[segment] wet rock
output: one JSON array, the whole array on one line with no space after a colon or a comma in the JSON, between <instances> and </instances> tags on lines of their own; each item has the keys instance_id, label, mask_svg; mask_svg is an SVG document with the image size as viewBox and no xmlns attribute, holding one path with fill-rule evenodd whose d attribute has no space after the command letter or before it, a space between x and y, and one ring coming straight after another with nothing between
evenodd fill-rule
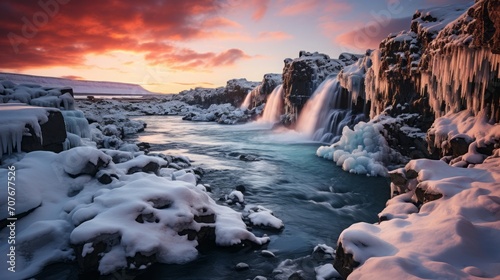
<instances>
[{"instance_id":1,"label":"wet rock","mask_svg":"<svg viewBox=\"0 0 500 280\"><path fill-rule=\"evenodd\" d=\"M245 186L243 185L239 185L235 187L235 191L236 190L244 194L245 194L246 190Z\"/></svg>"},{"instance_id":2,"label":"wet rock","mask_svg":"<svg viewBox=\"0 0 500 280\"><path fill-rule=\"evenodd\" d=\"M237 264L236 263L235 270L238 271L242 271L250 269L250 266L247 264L242 262Z\"/></svg>"},{"instance_id":3,"label":"wet rock","mask_svg":"<svg viewBox=\"0 0 500 280\"><path fill-rule=\"evenodd\" d=\"M276 257L274 253L268 250L262 250L260 254L265 257L270 258L274 258Z\"/></svg>"},{"instance_id":4,"label":"wet rock","mask_svg":"<svg viewBox=\"0 0 500 280\"><path fill-rule=\"evenodd\" d=\"M341 243L339 243L336 252L334 264L334 267L344 279L348 279L347 278L352 272L356 267L358 267L360 263L358 262L353 259L353 255L348 253L345 253Z\"/></svg>"},{"instance_id":5,"label":"wet rock","mask_svg":"<svg viewBox=\"0 0 500 280\"><path fill-rule=\"evenodd\" d=\"M79 170L79 173L75 174L67 173L70 177L75 178L82 175L89 175L93 177L96 176L97 172L101 169L108 166L109 162L106 162L100 158L99 158L96 165L89 161L84 165L84 167Z\"/></svg>"}]
</instances>

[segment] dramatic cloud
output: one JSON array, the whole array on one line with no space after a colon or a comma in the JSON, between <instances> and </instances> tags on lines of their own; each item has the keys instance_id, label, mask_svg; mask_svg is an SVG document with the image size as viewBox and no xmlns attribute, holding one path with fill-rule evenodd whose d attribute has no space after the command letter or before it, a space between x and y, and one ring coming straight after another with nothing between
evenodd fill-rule
<instances>
[{"instance_id":1,"label":"dramatic cloud","mask_svg":"<svg viewBox=\"0 0 500 280\"><path fill-rule=\"evenodd\" d=\"M219 16L221 5L219 0L173 1L163 1L151 0L138 2L134 0L112 1L99 1L95 0L83 1L55 0L27 1L6 0L0 3L0 48L2 67L9 69L63 65L74 65L83 64L86 54L99 54L117 50L124 50L144 53L146 58L156 59L158 55L151 55L156 52L181 53L186 51L175 51L172 45L165 44L165 42L190 40L207 36L208 31L221 27L239 27L238 23ZM246 55L236 53L232 49L219 54L212 54L214 61L211 65L227 65ZM222 60L216 55L230 54L231 59L222 59L223 63L215 63ZM174 65L179 62L174 55L169 61ZM188 65L183 61L193 61L193 58L183 57L188 60L180 61L182 66ZM207 59L207 57L200 58L200 54L194 54L196 59Z\"/></svg>"},{"instance_id":2,"label":"dramatic cloud","mask_svg":"<svg viewBox=\"0 0 500 280\"><path fill-rule=\"evenodd\" d=\"M166 45L164 49L170 49L170 51L155 52L151 52L146 55L146 59L150 60L154 65L164 65L179 70L187 70L208 71L214 67L221 67L234 65L239 60L251 57L239 49L230 49L226 51L218 53L210 52L200 53L190 49L173 49Z\"/></svg>"},{"instance_id":3,"label":"dramatic cloud","mask_svg":"<svg viewBox=\"0 0 500 280\"><path fill-rule=\"evenodd\" d=\"M348 48L360 51L377 48L382 40L387 37L388 34L402 31L408 29L411 18L406 18L392 19L388 21L371 21L361 27L339 35L334 39L335 43Z\"/></svg>"}]
</instances>

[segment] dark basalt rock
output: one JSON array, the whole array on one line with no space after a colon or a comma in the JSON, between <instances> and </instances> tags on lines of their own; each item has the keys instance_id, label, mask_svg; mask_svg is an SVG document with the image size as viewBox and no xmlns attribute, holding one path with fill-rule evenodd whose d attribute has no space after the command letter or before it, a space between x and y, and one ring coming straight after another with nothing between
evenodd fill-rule
<instances>
[{"instance_id":1,"label":"dark basalt rock","mask_svg":"<svg viewBox=\"0 0 500 280\"><path fill-rule=\"evenodd\" d=\"M80 171L78 174L72 174L68 173L69 177L75 178L82 175L89 175L93 177L95 177L97 173L99 170L108 166L109 162L105 162L100 157L97 162L97 164L93 164L93 163L89 161L85 165Z\"/></svg>"},{"instance_id":2,"label":"dark basalt rock","mask_svg":"<svg viewBox=\"0 0 500 280\"><path fill-rule=\"evenodd\" d=\"M491 49L492 52L496 54L500 54L500 1L496 0L491 0L482 2L480 8L473 12L473 16L476 20L473 33L474 41L474 45L479 46L486 46Z\"/></svg>"},{"instance_id":3,"label":"dark basalt rock","mask_svg":"<svg viewBox=\"0 0 500 280\"><path fill-rule=\"evenodd\" d=\"M135 166L128 169L127 174L131 174L139 172L151 173L158 174L159 171L162 166L160 166L157 162L151 161L145 165L141 167L139 166Z\"/></svg>"},{"instance_id":4,"label":"dark basalt rock","mask_svg":"<svg viewBox=\"0 0 500 280\"><path fill-rule=\"evenodd\" d=\"M23 136L21 144L21 150L25 152L29 152L33 151L40 150L50 151L58 153L63 151L63 144L66 140L67 136L64 119L60 111L50 111L48 117L48 121L40 125L42 135L42 139L36 136L32 127L28 126L27 127L30 132L31 136Z\"/></svg>"},{"instance_id":5,"label":"dark basalt rock","mask_svg":"<svg viewBox=\"0 0 500 280\"><path fill-rule=\"evenodd\" d=\"M360 263L356 261L353 259L353 255L348 253L345 253L341 243L339 243L336 252L335 260L333 266L334 264L334 267L345 280L350 275L355 268L359 266Z\"/></svg>"}]
</instances>

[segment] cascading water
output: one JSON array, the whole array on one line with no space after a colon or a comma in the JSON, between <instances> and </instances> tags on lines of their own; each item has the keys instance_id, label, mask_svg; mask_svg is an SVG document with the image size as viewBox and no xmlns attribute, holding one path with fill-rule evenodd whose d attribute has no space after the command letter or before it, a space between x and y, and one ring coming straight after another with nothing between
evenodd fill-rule
<instances>
[{"instance_id":1,"label":"cascading water","mask_svg":"<svg viewBox=\"0 0 500 280\"><path fill-rule=\"evenodd\" d=\"M283 110L283 89L282 85L278 85L272 92L268 97L264 109L262 117L258 119L258 122L269 123L278 122Z\"/></svg>"},{"instance_id":2,"label":"cascading water","mask_svg":"<svg viewBox=\"0 0 500 280\"><path fill-rule=\"evenodd\" d=\"M250 108L252 96L252 91L249 91L246 96L244 100L244 101L240 107L240 109L244 109L242 110L248 109Z\"/></svg>"},{"instance_id":3,"label":"cascading water","mask_svg":"<svg viewBox=\"0 0 500 280\"><path fill-rule=\"evenodd\" d=\"M314 140L329 143L335 142L341 134L343 127L354 124L364 119L362 114L358 115L352 114L352 105L350 93L343 91L337 78L333 77L325 80L316 90L304 106L297 122L296 130L307 135Z\"/></svg>"}]
</instances>

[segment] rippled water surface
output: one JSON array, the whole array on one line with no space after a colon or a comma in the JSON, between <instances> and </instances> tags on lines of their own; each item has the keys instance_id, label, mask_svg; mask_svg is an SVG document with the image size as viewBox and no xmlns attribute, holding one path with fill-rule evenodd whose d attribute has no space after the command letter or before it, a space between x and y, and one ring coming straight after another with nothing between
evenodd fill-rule
<instances>
[{"instance_id":1,"label":"rippled water surface","mask_svg":"<svg viewBox=\"0 0 500 280\"><path fill-rule=\"evenodd\" d=\"M272 210L285 224L284 230L280 232L253 230L256 235L268 234L272 239L265 249L272 251L277 258L267 258L260 255L261 248L250 248L238 251L220 250L202 253L196 261L185 265L155 265L140 279L252 279L259 274L270 279L277 275L272 272L282 260L299 258L311 254L315 245L323 243L334 247L340 232L353 223L362 221L369 222L376 222L378 213L383 207L389 196L389 182L384 178L376 178L350 174L343 171L332 162L315 156L315 151L320 144L306 141L296 133L284 131L273 131L261 124L250 124L229 126L212 123L190 122L182 121L180 117L164 116L147 116L134 118L147 122L146 132L138 134L129 139L151 143L151 152L162 152L168 154L185 155L194 160L193 165L203 167L207 172L201 181L213 187L212 197L217 200L232 191L238 184L246 187L245 200L247 204L261 205ZM250 265L251 269L241 272L235 271L234 266L241 261ZM256 157L259 161L243 161L238 158L240 154ZM305 271L315 269L305 261L300 268ZM242 209L236 206L232 208L238 211Z\"/></svg>"}]
</instances>

